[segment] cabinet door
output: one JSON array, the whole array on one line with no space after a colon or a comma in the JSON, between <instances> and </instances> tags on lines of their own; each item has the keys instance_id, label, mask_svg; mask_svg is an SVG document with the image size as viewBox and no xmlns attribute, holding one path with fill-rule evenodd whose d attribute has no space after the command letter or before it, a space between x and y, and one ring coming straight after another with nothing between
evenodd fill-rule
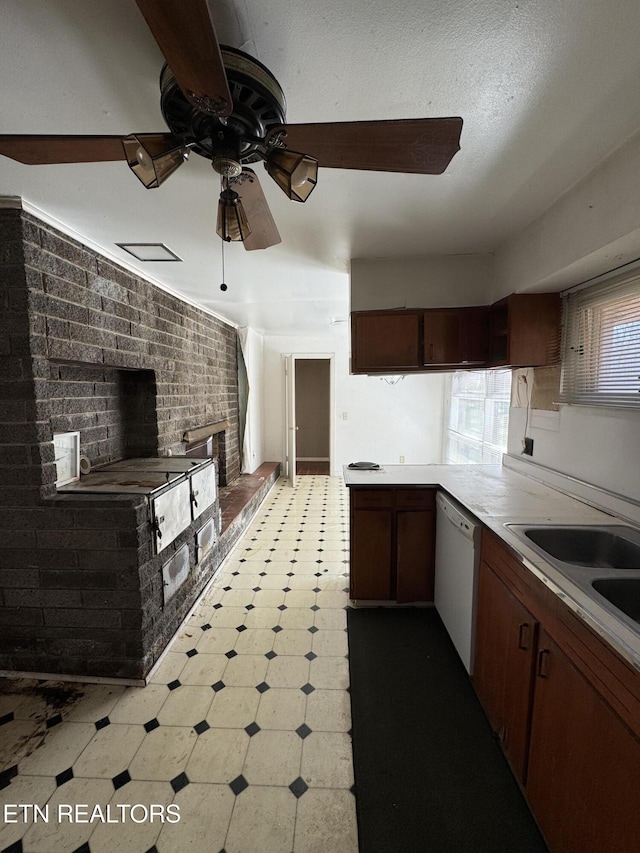
<instances>
[{"instance_id":1,"label":"cabinet door","mask_svg":"<svg viewBox=\"0 0 640 853\"><path fill-rule=\"evenodd\" d=\"M352 490L351 497L350 562L350 595L351 599L390 600L392 591L392 573L393 511L391 507L392 492L388 490Z\"/></svg>"},{"instance_id":2,"label":"cabinet door","mask_svg":"<svg viewBox=\"0 0 640 853\"><path fill-rule=\"evenodd\" d=\"M425 365L441 365L456 364L460 362L459 337L460 311L456 309L426 311L423 318L424 328L424 355L423 359Z\"/></svg>"},{"instance_id":3,"label":"cabinet door","mask_svg":"<svg viewBox=\"0 0 640 853\"><path fill-rule=\"evenodd\" d=\"M558 293L542 293L540 294L514 294L508 298L508 354L509 364L513 366L546 366L558 363L560 355L561 313L561 301Z\"/></svg>"},{"instance_id":4,"label":"cabinet door","mask_svg":"<svg viewBox=\"0 0 640 853\"><path fill-rule=\"evenodd\" d=\"M431 510L398 510L396 514L396 600L400 603L419 601L433 601L435 569L435 513Z\"/></svg>"},{"instance_id":5,"label":"cabinet door","mask_svg":"<svg viewBox=\"0 0 640 853\"><path fill-rule=\"evenodd\" d=\"M460 309L460 336L459 355L461 364L485 364L489 358L489 308L485 306L479 306Z\"/></svg>"},{"instance_id":6,"label":"cabinet door","mask_svg":"<svg viewBox=\"0 0 640 853\"><path fill-rule=\"evenodd\" d=\"M493 366L507 365L517 367L549 366L558 363L560 355L561 313L561 302L559 293L542 293L538 294L514 294L492 305L490 311L490 361Z\"/></svg>"},{"instance_id":7,"label":"cabinet door","mask_svg":"<svg viewBox=\"0 0 640 853\"><path fill-rule=\"evenodd\" d=\"M537 623L531 614L512 594L485 562L480 565L478 597L476 648L473 678L477 693L489 720L518 779L524 781L526 774L531 702Z\"/></svg>"},{"instance_id":8,"label":"cabinet door","mask_svg":"<svg viewBox=\"0 0 640 853\"><path fill-rule=\"evenodd\" d=\"M420 356L420 314L408 312L386 313L352 313L352 372L395 370L417 368L421 365Z\"/></svg>"},{"instance_id":9,"label":"cabinet door","mask_svg":"<svg viewBox=\"0 0 640 853\"><path fill-rule=\"evenodd\" d=\"M610 851L634 853L640 849L640 743L543 630L540 638L536 676L528 775L526 793L533 811L550 848L556 853L600 853Z\"/></svg>"}]
</instances>

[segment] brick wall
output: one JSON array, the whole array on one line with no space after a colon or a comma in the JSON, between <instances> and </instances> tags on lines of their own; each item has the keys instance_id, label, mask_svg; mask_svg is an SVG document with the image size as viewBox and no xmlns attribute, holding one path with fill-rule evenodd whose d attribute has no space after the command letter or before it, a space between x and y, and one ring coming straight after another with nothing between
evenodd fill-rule
<instances>
[{"instance_id":1,"label":"brick wall","mask_svg":"<svg viewBox=\"0 0 640 853\"><path fill-rule=\"evenodd\" d=\"M80 429L82 451L94 464L127 456L181 452L183 430L226 419L232 423L224 438L228 482L239 475L236 329L162 291L17 208L0 210L0 640L0 669L78 674L141 677L155 660L217 564L216 549L167 605L163 604L161 565L184 540L191 545L195 529L218 510L215 506L158 557L152 556L148 510L141 498L56 496L52 432Z\"/></svg>"}]
</instances>

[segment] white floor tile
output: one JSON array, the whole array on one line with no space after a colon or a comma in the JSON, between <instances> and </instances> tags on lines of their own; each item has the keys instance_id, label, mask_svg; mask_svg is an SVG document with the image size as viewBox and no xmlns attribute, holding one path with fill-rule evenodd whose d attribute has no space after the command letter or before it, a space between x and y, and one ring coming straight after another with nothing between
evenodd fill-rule
<instances>
[{"instance_id":1,"label":"white floor tile","mask_svg":"<svg viewBox=\"0 0 640 853\"><path fill-rule=\"evenodd\" d=\"M263 730L251 737L248 747L242 774L250 785L287 786L294 782L300 775L303 740L293 731Z\"/></svg>"},{"instance_id":2,"label":"white floor tile","mask_svg":"<svg viewBox=\"0 0 640 853\"><path fill-rule=\"evenodd\" d=\"M358 847L355 808L355 797L348 790L328 790L310 789L298 801L295 835L293 853L357 853Z\"/></svg>"},{"instance_id":3,"label":"white floor tile","mask_svg":"<svg viewBox=\"0 0 640 853\"><path fill-rule=\"evenodd\" d=\"M142 725L111 724L97 731L92 739L72 766L74 777L94 777L111 779L127 768L131 762L146 734L145 730Z\"/></svg>"},{"instance_id":4,"label":"white floor tile","mask_svg":"<svg viewBox=\"0 0 640 853\"><path fill-rule=\"evenodd\" d=\"M262 729L296 730L305 720L306 695L300 690L285 688L272 688L261 695L258 709L255 720Z\"/></svg>"},{"instance_id":5,"label":"white floor tile","mask_svg":"<svg viewBox=\"0 0 640 853\"><path fill-rule=\"evenodd\" d=\"M190 782L229 783L241 774L250 740L249 736L244 729L233 729L211 728L199 735L185 770Z\"/></svg>"},{"instance_id":6,"label":"white floor tile","mask_svg":"<svg viewBox=\"0 0 640 853\"><path fill-rule=\"evenodd\" d=\"M349 731L351 727L351 716L349 695L345 690L329 689L317 689L308 696L305 721L312 731Z\"/></svg>"},{"instance_id":7,"label":"white floor tile","mask_svg":"<svg viewBox=\"0 0 640 853\"><path fill-rule=\"evenodd\" d=\"M157 847L162 853L217 853L224 848L226 836L235 800L234 796L227 784L190 784L177 793L174 801L180 810L180 822L171 824L165 823L158 836Z\"/></svg>"},{"instance_id":8,"label":"white floor tile","mask_svg":"<svg viewBox=\"0 0 640 853\"><path fill-rule=\"evenodd\" d=\"M130 764L128 769L132 779L156 781L170 781L183 772L190 756L198 736L192 728L172 726L161 726L148 733Z\"/></svg>"},{"instance_id":9,"label":"white floor tile","mask_svg":"<svg viewBox=\"0 0 640 853\"><path fill-rule=\"evenodd\" d=\"M306 784L310 787L337 788L350 788L354 784L351 739L347 733L339 732L312 732L304 741L302 755L301 775Z\"/></svg>"},{"instance_id":10,"label":"white floor tile","mask_svg":"<svg viewBox=\"0 0 640 853\"><path fill-rule=\"evenodd\" d=\"M263 853L291 853L293 847L296 810L296 798L287 788L251 786L237 796L224 848L227 853L249 853L254 850Z\"/></svg>"}]
</instances>

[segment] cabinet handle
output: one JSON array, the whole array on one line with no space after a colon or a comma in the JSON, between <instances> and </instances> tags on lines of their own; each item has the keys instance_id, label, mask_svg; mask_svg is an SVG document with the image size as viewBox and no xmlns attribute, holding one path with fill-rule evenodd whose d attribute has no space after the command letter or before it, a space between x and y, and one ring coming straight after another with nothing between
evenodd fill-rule
<instances>
[{"instance_id":1,"label":"cabinet handle","mask_svg":"<svg viewBox=\"0 0 640 853\"><path fill-rule=\"evenodd\" d=\"M530 631L530 627L528 623L521 623L519 627L518 644L518 648L525 651L529 649Z\"/></svg>"},{"instance_id":2,"label":"cabinet handle","mask_svg":"<svg viewBox=\"0 0 640 853\"><path fill-rule=\"evenodd\" d=\"M434 355L434 345L432 342L429 347L429 357L430 361L433 361Z\"/></svg>"},{"instance_id":3,"label":"cabinet handle","mask_svg":"<svg viewBox=\"0 0 640 853\"><path fill-rule=\"evenodd\" d=\"M547 678L549 673L549 659L550 653L548 649L541 649L538 654L538 660L537 673L538 677L543 678Z\"/></svg>"}]
</instances>

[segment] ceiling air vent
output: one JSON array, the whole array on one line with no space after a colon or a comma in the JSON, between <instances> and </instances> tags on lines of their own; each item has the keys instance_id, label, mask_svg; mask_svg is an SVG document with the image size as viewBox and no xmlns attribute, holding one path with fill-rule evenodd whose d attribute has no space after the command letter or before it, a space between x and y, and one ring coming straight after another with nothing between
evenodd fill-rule
<instances>
[{"instance_id":1,"label":"ceiling air vent","mask_svg":"<svg viewBox=\"0 0 640 853\"><path fill-rule=\"evenodd\" d=\"M183 260L162 243L117 243L116 245L135 257L138 260L145 262L155 262L160 261L164 262L171 261L181 261Z\"/></svg>"}]
</instances>

